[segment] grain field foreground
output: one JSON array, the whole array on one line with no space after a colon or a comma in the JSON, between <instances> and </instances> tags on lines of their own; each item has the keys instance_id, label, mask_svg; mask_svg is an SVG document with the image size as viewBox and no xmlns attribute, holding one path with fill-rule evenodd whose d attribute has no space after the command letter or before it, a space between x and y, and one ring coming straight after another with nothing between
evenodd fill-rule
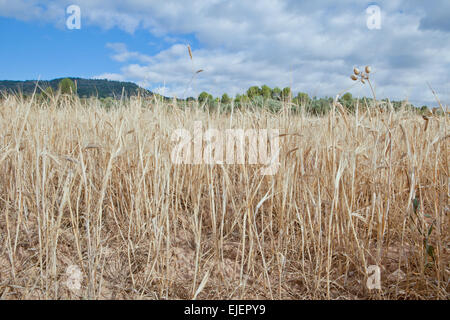
<instances>
[{"instance_id":1,"label":"grain field foreground","mask_svg":"<svg viewBox=\"0 0 450 320\"><path fill-rule=\"evenodd\" d=\"M270 113L263 109L227 112L209 111L196 107L188 108L137 97L115 102L118 106L106 109L95 98L85 101L61 96L58 101L25 100L16 96L6 96L0 102L0 297L6 299L203 299L449 299L450 258L449 251L449 149L448 116L432 117L428 121L407 110L349 114L338 107L322 118L286 112ZM171 153L176 143L170 137L180 127L192 132L194 121L201 121L204 129L278 129L280 134L280 167L277 174L262 176L259 165L172 164ZM367 272L372 265L380 268L380 287L369 290L367 283L376 273Z\"/></svg>"}]
</instances>

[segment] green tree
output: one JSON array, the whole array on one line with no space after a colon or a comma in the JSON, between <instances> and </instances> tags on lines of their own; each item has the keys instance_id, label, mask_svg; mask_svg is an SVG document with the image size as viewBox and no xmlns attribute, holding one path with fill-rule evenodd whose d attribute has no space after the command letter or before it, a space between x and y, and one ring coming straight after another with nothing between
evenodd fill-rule
<instances>
[{"instance_id":1,"label":"green tree","mask_svg":"<svg viewBox=\"0 0 450 320\"><path fill-rule=\"evenodd\" d=\"M422 114L425 114L429 112L429 110L427 106L425 105L421 107L420 110Z\"/></svg>"},{"instance_id":2,"label":"green tree","mask_svg":"<svg viewBox=\"0 0 450 320\"><path fill-rule=\"evenodd\" d=\"M250 87L247 91L247 96L251 99L255 98L255 97L260 95L260 88L257 86L254 86Z\"/></svg>"},{"instance_id":3,"label":"green tree","mask_svg":"<svg viewBox=\"0 0 450 320\"><path fill-rule=\"evenodd\" d=\"M272 90L271 97L272 95L272 99L278 100L281 99L281 93L282 93L280 88L276 87Z\"/></svg>"},{"instance_id":4,"label":"green tree","mask_svg":"<svg viewBox=\"0 0 450 320\"><path fill-rule=\"evenodd\" d=\"M212 95L207 93L208 92L203 91L202 94L201 92L198 98L198 101L202 103L205 102L209 102L213 100L213 96Z\"/></svg>"},{"instance_id":5,"label":"green tree","mask_svg":"<svg viewBox=\"0 0 450 320\"><path fill-rule=\"evenodd\" d=\"M342 97L342 98L344 102L352 102L353 99L352 94L347 92L348 93L345 93Z\"/></svg>"},{"instance_id":6,"label":"green tree","mask_svg":"<svg viewBox=\"0 0 450 320\"><path fill-rule=\"evenodd\" d=\"M353 110L353 106L354 106L353 102L353 98L351 93L347 92L342 97L341 101L346 108L350 110Z\"/></svg>"},{"instance_id":7,"label":"green tree","mask_svg":"<svg viewBox=\"0 0 450 320\"><path fill-rule=\"evenodd\" d=\"M262 95L264 99L268 99L271 98L272 89L266 85L263 85L261 88L261 95Z\"/></svg>"},{"instance_id":8,"label":"green tree","mask_svg":"<svg viewBox=\"0 0 450 320\"><path fill-rule=\"evenodd\" d=\"M76 87L74 83L71 79L67 78L63 78L59 83L59 88L62 94L76 94Z\"/></svg>"},{"instance_id":9,"label":"green tree","mask_svg":"<svg viewBox=\"0 0 450 320\"><path fill-rule=\"evenodd\" d=\"M296 97L295 99L297 104L301 105L305 105L309 103L311 99L310 98L307 93L299 92Z\"/></svg>"},{"instance_id":10,"label":"green tree","mask_svg":"<svg viewBox=\"0 0 450 320\"><path fill-rule=\"evenodd\" d=\"M225 93L222 95L221 102L221 103L226 104L230 103L231 101L230 97Z\"/></svg>"},{"instance_id":11,"label":"green tree","mask_svg":"<svg viewBox=\"0 0 450 320\"><path fill-rule=\"evenodd\" d=\"M284 101L285 99L285 101L289 99L291 95L291 89L288 87L284 87L286 88L283 88L282 93L282 97Z\"/></svg>"}]
</instances>

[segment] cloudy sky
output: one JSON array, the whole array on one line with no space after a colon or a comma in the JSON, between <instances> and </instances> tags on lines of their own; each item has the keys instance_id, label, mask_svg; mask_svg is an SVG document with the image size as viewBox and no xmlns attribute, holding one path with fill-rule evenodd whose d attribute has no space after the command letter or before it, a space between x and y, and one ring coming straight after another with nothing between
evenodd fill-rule
<instances>
[{"instance_id":1,"label":"cloudy sky","mask_svg":"<svg viewBox=\"0 0 450 320\"><path fill-rule=\"evenodd\" d=\"M372 77L378 97L399 100L408 99L417 105L437 105L427 84L431 85L445 104L450 103L450 18L450 0L390 0L373 2L342 0L299 1L289 0L230 1L214 0L177 1L173 0L111 0L107 1L89 0L49 1L21 0L0 0L0 79L22 80L31 79L50 79L67 76L133 81L150 90L177 97L196 96L203 90L218 96L225 92L231 95L244 92L251 85L290 86L296 92L301 91L313 96L334 96L343 91L349 91L355 96L370 96L369 87L354 83L349 77L354 66L371 65L374 71ZM67 9L71 4L80 7L81 29L69 29L66 22L75 23ZM380 10L380 19L370 10L375 4ZM193 61L188 57L187 44L192 47ZM204 69L192 80L194 71Z\"/></svg>"}]
</instances>

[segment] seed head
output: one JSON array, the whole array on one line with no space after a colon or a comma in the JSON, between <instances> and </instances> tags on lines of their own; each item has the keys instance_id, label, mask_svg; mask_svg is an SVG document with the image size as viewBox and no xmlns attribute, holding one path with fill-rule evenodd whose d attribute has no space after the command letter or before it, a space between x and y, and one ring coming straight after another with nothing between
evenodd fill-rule
<instances>
[{"instance_id":1,"label":"seed head","mask_svg":"<svg viewBox=\"0 0 450 320\"><path fill-rule=\"evenodd\" d=\"M355 67L354 69L354 73L355 75L359 75L360 74L360 70L359 69Z\"/></svg>"},{"instance_id":2,"label":"seed head","mask_svg":"<svg viewBox=\"0 0 450 320\"><path fill-rule=\"evenodd\" d=\"M371 67L370 66L366 66L365 69L365 70L368 75L371 71Z\"/></svg>"},{"instance_id":3,"label":"seed head","mask_svg":"<svg viewBox=\"0 0 450 320\"><path fill-rule=\"evenodd\" d=\"M351 75L351 79L354 81L358 80L357 76L355 75Z\"/></svg>"},{"instance_id":4,"label":"seed head","mask_svg":"<svg viewBox=\"0 0 450 320\"><path fill-rule=\"evenodd\" d=\"M193 59L192 54L191 48L189 44L188 47L187 45L189 55L191 60Z\"/></svg>"}]
</instances>

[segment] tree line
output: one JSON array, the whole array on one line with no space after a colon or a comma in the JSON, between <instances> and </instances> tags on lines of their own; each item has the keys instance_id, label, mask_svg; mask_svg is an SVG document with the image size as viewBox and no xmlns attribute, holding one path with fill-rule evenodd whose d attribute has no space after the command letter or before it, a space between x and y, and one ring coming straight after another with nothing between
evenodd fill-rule
<instances>
[{"instance_id":1,"label":"tree line","mask_svg":"<svg viewBox=\"0 0 450 320\"><path fill-rule=\"evenodd\" d=\"M288 105L292 111L299 111L302 107L306 113L317 115L324 115L331 109L331 105L333 101L333 97L322 97L324 98L310 97L306 92L299 92L294 96L289 86L282 89L278 87L272 88L266 85L262 86L252 86L246 90L244 94L237 94L232 98L226 92L220 97L215 97L205 91L201 92L197 98L191 97L184 99L175 99L179 102L197 102L204 107L211 108L220 108L225 111L231 107L240 108L247 106L262 107L275 112ZM77 95L83 98L90 96L96 96L107 106L114 105L113 100L121 97L122 95L129 96L133 95L140 91L140 87L133 83L128 83L104 80L73 78L65 78L63 79L56 79L49 82L40 82L40 92L38 92L38 98L48 98L55 95L57 91L61 94L66 95ZM354 98L351 93L346 93L338 100L348 111L353 112L358 104L361 109L368 105L374 105L372 98ZM172 98L165 97L142 88L141 93L144 95L151 95L159 100L168 101L172 100ZM395 110L405 106L405 102L399 101L389 101ZM419 108L408 105L414 110L424 114L430 111L426 105ZM388 103L387 99L377 101L383 105ZM4 83L9 81L1 81L0 84ZM10 81L9 82L15 83L18 81Z\"/></svg>"},{"instance_id":2,"label":"tree line","mask_svg":"<svg viewBox=\"0 0 450 320\"><path fill-rule=\"evenodd\" d=\"M259 107L267 107L272 110L276 111L280 110L283 106L289 105L292 111L299 111L302 107L308 114L320 115L324 115L331 109L331 105L334 99L331 97L322 97L324 98L310 97L306 92L299 92L294 96L289 86L282 89L278 87L272 88L266 85L262 86L252 86L243 94L238 94L232 99L226 92L220 97L215 98L205 91L200 93L197 99L199 103L210 108L216 107L220 104L225 107L233 102L233 106L238 108L250 104ZM340 97L339 102L350 112L355 111L356 106L359 102L359 108L362 109L368 105L374 105L373 98L355 98L348 92ZM388 99L383 99L377 102L382 105L391 104L395 111L404 106L409 107L413 110L421 113L425 113L429 110L427 106L423 106L419 109L404 101L388 101ZM195 99L191 96L188 100L194 101Z\"/></svg>"},{"instance_id":3,"label":"tree line","mask_svg":"<svg viewBox=\"0 0 450 320\"><path fill-rule=\"evenodd\" d=\"M12 93L19 93L25 96L31 96L37 87L37 94L44 90L55 92L59 90L62 81L67 82L71 81L76 88L75 93L81 98L87 98L93 96L100 98L115 97L120 97L122 94L128 96L134 95L141 91L151 95L151 92L142 88L131 82L113 81L105 79L89 79L68 77L49 80L43 80L39 81L33 80L20 81L0 80L0 91Z\"/></svg>"}]
</instances>

